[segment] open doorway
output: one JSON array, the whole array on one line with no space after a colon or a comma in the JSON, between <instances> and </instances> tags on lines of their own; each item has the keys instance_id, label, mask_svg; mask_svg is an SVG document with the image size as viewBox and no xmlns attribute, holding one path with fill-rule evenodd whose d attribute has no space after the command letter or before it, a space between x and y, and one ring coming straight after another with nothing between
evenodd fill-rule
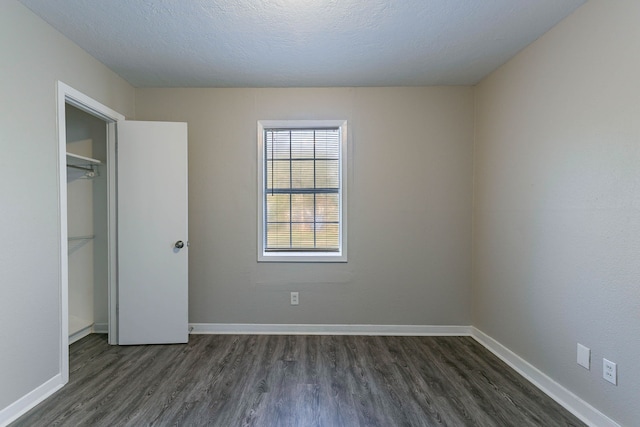
<instances>
[{"instance_id":1,"label":"open doorway","mask_svg":"<svg viewBox=\"0 0 640 427\"><path fill-rule=\"evenodd\" d=\"M66 150L68 251L69 337L69 345L91 333L108 333L109 318L108 313L109 243L108 226L108 184L107 125L104 121L69 104L65 104L66 134Z\"/></svg>"},{"instance_id":2,"label":"open doorway","mask_svg":"<svg viewBox=\"0 0 640 427\"><path fill-rule=\"evenodd\" d=\"M109 334L109 343L117 344L116 272L115 155L115 122L125 120L123 116L63 83L58 81L57 102L59 169L60 271L60 329L61 371L64 383L69 382L68 345L72 342L91 332L105 332Z\"/></svg>"}]
</instances>

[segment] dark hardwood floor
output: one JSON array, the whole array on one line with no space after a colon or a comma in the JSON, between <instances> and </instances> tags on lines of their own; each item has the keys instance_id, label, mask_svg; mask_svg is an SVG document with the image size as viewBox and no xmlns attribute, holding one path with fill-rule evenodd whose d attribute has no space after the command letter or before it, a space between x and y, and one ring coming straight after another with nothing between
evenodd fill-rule
<instances>
[{"instance_id":1,"label":"dark hardwood floor","mask_svg":"<svg viewBox=\"0 0 640 427\"><path fill-rule=\"evenodd\" d=\"M61 390L16 421L13 426L261 426L546 426L584 426L581 422L532 385L470 337L278 336L232 335L193 335L186 345L128 346L108 346L105 335L90 335L70 347L70 382Z\"/></svg>"}]
</instances>

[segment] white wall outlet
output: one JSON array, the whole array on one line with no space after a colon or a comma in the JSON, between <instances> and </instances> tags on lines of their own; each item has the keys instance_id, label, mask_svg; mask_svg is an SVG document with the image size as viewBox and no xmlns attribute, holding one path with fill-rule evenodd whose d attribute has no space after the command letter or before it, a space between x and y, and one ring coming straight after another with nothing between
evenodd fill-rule
<instances>
[{"instance_id":1,"label":"white wall outlet","mask_svg":"<svg viewBox=\"0 0 640 427\"><path fill-rule=\"evenodd\" d=\"M578 343L577 346L577 363L582 366L588 370L590 370L590 349L582 344Z\"/></svg>"},{"instance_id":2,"label":"white wall outlet","mask_svg":"<svg viewBox=\"0 0 640 427\"><path fill-rule=\"evenodd\" d=\"M603 378L612 384L617 385L617 367L616 363L610 361L604 358L603 359Z\"/></svg>"},{"instance_id":3,"label":"white wall outlet","mask_svg":"<svg viewBox=\"0 0 640 427\"><path fill-rule=\"evenodd\" d=\"M290 304L293 305L299 305L299 292L291 292L290 295Z\"/></svg>"}]
</instances>

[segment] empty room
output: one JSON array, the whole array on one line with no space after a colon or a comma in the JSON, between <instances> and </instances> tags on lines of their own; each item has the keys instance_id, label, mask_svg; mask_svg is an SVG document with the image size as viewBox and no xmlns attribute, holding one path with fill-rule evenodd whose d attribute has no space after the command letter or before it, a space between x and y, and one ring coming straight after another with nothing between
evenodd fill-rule
<instances>
[{"instance_id":1,"label":"empty room","mask_svg":"<svg viewBox=\"0 0 640 427\"><path fill-rule=\"evenodd\" d=\"M117 0L1 0L0 5L0 214L4 243L0 253L0 426L205 426L640 426L640 83L640 2L633 0Z\"/></svg>"}]
</instances>

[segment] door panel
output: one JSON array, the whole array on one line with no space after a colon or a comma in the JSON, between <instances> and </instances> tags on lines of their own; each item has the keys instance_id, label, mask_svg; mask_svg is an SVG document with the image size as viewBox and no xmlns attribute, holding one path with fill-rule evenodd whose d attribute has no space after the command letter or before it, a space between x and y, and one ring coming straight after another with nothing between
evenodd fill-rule
<instances>
[{"instance_id":1,"label":"door panel","mask_svg":"<svg viewBox=\"0 0 640 427\"><path fill-rule=\"evenodd\" d=\"M118 253L118 305L119 344L145 344L184 343L188 341L188 287L187 162L187 123L123 121L117 123ZM175 247L178 241L185 242L182 248Z\"/></svg>"}]
</instances>

